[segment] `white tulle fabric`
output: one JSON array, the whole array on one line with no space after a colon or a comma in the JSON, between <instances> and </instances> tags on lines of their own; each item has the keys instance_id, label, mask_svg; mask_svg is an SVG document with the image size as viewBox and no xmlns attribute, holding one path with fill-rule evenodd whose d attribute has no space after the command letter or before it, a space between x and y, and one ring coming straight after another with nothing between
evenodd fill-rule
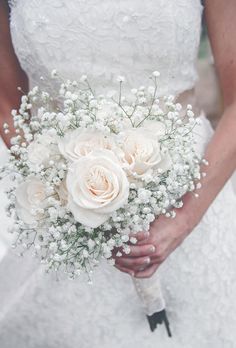
<instances>
[{"instance_id":1,"label":"white tulle fabric","mask_svg":"<svg viewBox=\"0 0 236 348\"><path fill-rule=\"evenodd\" d=\"M19 259L9 252L0 264L0 346L6 348L71 348L75 347L86 348L153 348L157 347L166 348L234 348L236 344L236 279L236 222L234 218L236 202L230 181L218 196L198 226L176 251L162 265L159 270L165 300L174 338L168 338L163 326L151 334L139 299L129 276L105 264L98 268L94 275L94 285L90 286L82 280L69 281L61 274L59 283L53 275L45 275L41 267L29 255L23 259ZM99 91L114 88L115 79L118 74L127 76L127 87L143 85L152 70L161 71L160 95L170 93L177 94L193 87L197 77L195 67L198 48L202 7L199 0L139 0L98 0L18 0L12 2L11 27L14 46L21 63L29 76L31 84L43 84L52 92L57 86L46 82L52 68L58 69L65 78L78 78L85 72ZM198 145L202 152L212 135L212 129L204 117L202 129L198 136ZM40 76L45 76L45 81L40 80Z\"/></svg>"}]
</instances>

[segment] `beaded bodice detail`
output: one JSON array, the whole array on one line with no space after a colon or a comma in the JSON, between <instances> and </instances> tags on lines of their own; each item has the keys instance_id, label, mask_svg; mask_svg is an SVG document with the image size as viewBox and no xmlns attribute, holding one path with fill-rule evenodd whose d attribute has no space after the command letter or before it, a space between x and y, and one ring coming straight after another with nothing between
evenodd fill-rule
<instances>
[{"instance_id":1,"label":"beaded bodice detail","mask_svg":"<svg viewBox=\"0 0 236 348\"><path fill-rule=\"evenodd\" d=\"M199 44L202 8L200 0L146 0L119 0L115 1L107 0L100 1L96 0L18 0L12 1L11 24L11 30L14 47L23 68L27 73L32 84L38 84L40 76L44 77L46 82L52 69L57 69L64 78L77 79L83 74L87 74L97 90L102 91L113 86L118 75L125 75L128 87L136 87L148 83L148 77L152 71L159 70L161 74L159 95L170 93L175 95L194 86L197 76L195 66Z\"/></svg>"}]
</instances>

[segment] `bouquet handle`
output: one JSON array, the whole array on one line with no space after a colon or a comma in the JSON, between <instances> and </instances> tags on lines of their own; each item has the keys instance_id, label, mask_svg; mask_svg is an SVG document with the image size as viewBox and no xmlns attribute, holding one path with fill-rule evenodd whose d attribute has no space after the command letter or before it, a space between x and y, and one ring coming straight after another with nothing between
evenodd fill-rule
<instances>
[{"instance_id":1,"label":"bouquet handle","mask_svg":"<svg viewBox=\"0 0 236 348\"><path fill-rule=\"evenodd\" d=\"M155 330L158 324L164 323L167 331L168 336L170 337L172 336L165 308L165 301L162 292L161 288L161 284L158 272L155 272L153 276L149 278L142 279L138 279L134 277L132 277L133 282L139 298L141 302L147 317L150 327L151 331Z\"/></svg>"}]
</instances>

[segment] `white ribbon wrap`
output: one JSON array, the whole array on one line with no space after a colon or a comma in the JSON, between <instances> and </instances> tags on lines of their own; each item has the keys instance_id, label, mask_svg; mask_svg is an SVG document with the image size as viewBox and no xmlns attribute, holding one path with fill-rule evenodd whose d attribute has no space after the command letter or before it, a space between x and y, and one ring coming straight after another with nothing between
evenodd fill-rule
<instances>
[{"instance_id":1,"label":"white ribbon wrap","mask_svg":"<svg viewBox=\"0 0 236 348\"><path fill-rule=\"evenodd\" d=\"M143 279L138 279L133 277L133 282L145 312L147 315L151 315L155 313L156 312L161 312L164 308L165 310L165 302L161 289L161 284L159 276L159 272L157 270L152 277Z\"/></svg>"}]
</instances>

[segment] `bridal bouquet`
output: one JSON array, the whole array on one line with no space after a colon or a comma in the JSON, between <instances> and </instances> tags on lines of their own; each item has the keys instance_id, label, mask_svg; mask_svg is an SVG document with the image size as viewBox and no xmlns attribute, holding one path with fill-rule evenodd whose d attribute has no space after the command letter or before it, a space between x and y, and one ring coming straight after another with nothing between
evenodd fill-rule
<instances>
[{"instance_id":1,"label":"bridal bouquet","mask_svg":"<svg viewBox=\"0 0 236 348\"><path fill-rule=\"evenodd\" d=\"M22 251L33 247L34 252L47 266L48 270L64 269L72 279L83 271L89 274L102 258L108 259L112 264L112 253L115 249L118 257L122 252L129 253L129 245L136 242L135 237L130 238L130 234L147 230L154 219L162 214L174 219L175 213L174 209L182 206L181 198L185 193L196 189L196 183L200 178L200 159L194 149L193 129L197 121L189 104L185 111L172 97L158 98L158 71L152 74L150 88L141 87L123 95L124 77L118 77L119 85L118 91L96 96L86 76L82 76L79 82L73 81L61 81L55 70L51 75L59 81L60 87L57 96L52 96L36 87L23 97L19 111L12 112L17 136L12 137L9 162L2 172L11 174L13 185L8 192L9 203L7 210L14 218L13 232L17 235L15 246L21 246ZM3 126L8 133L8 124Z\"/></svg>"}]
</instances>

